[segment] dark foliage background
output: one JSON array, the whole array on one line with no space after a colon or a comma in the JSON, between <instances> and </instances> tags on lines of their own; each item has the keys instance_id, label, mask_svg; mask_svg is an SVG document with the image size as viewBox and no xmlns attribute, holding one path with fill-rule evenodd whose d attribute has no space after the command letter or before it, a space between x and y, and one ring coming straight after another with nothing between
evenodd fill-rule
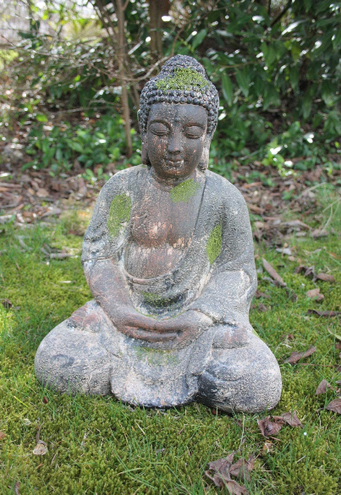
<instances>
[{"instance_id":1,"label":"dark foliage background","mask_svg":"<svg viewBox=\"0 0 341 495\"><path fill-rule=\"evenodd\" d=\"M340 102L341 4L330 0L312 1L253 0L164 1L113 1L92 0L82 7L80 2L46 2L44 10L31 1L28 5L29 22L24 29L14 25L12 38L2 37L1 62L1 116L2 162L5 166L14 148L24 168L49 168L51 175L69 169L83 170L89 176L100 176L108 171L139 163L140 143L136 118L140 92L145 82L159 71L160 66L170 56L177 53L192 55L203 63L210 78L219 89L221 104L218 130L212 145L210 167L227 177L241 164L251 164L254 177L262 167L276 167L281 175L291 174L293 170L307 170L321 163L330 175L340 167ZM14 19L3 13L3 22L11 23Z\"/></svg>"}]
</instances>

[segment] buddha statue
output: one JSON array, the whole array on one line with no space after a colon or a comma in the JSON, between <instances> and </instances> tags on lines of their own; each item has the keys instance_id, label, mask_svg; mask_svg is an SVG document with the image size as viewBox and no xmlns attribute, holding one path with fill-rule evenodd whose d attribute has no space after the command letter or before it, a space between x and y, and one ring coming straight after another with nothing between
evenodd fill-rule
<instances>
[{"instance_id":1,"label":"buddha statue","mask_svg":"<svg viewBox=\"0 0 341 495\"><path fill-rule=\"evenodd\" d=\"M94 298L51 331L40 344L35 359L35 371L40 382L61 392L105 395L112 394L122 401L147 407L173 407L197 401L224 411L254 413L275 407L281 395L281 377L278 363L270 350L251 328L248 316L251 301L257 286L252 236L247 208L243 197L229 181L208 170L209 147L218 121L219 100L217 90L207 77L204 68L192 57L177 55L167 61L158 76L147 82L142 92L138 116L142 139L142 164L116 173L103 187L98 197L90 224L84 238L82 262L86 279Z\"/></svg>"}]
</instances>

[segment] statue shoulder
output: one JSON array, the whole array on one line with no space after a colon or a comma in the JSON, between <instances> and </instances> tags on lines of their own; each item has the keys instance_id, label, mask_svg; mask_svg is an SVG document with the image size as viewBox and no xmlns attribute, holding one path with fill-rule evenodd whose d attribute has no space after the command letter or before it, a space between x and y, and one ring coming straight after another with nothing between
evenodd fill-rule
<instances>
[{"instance_id":1,"label":"statue shoulder","mask_svg":"<svg viewBox=\"0 0 341 495\"><path fill-rule=\"evenodd\" d=\"M98 200L103 201L111 201L116 195L121 194L125 194L130 195L131 190L135 188L137 183L142 179L142 175L145 175L147 172L147 167L143 165L139 165L119 171L108 180L104 185L101 190L99 195Z\"/></svg>"},{"instance_id":2,"label":"statue shoulder","mask_svg":"<svg viewBox=\"0 0 341 495\"><path fill-rule=\"evenodd\" d=\"M215 196L219 197L224 205L229 208L247 209L245 200L241 192L227 179L211 171L206 171L207 183L212 191L214 191Z\"/></svg>"}]
</instances>

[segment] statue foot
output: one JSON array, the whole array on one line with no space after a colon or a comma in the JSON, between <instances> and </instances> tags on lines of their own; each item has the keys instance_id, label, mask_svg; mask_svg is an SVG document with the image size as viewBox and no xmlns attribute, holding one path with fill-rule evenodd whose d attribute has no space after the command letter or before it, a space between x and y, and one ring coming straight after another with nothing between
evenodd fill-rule
<instances>
[{"instance_id":1,"label":"statue foot","mask_svg":"<svg viewBox=\"0 0 341 495\"><path fill-rule=\"evenodd\" d=\"M212 407L213 406L227 412L237 412L254 413L272 409L276 406L280 399L282 385L280 371L277 361L271 351L261 339L254 335L250 335L249 343L243 346L235 348L217 348L213 345L210 358L199 381L199 388L198 401Z\"/></svg>"}]
</instances>

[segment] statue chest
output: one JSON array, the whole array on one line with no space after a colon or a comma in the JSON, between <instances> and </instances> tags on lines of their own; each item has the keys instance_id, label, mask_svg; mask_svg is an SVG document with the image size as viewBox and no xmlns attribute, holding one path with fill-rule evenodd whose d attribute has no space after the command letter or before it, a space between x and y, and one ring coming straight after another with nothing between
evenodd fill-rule
<instances>
[{"instance_id":1,"label":"statue chest","mask_svg":"<svg viewBox=\"0 0 341 495\"><path fill-rule=\"evenodd\" d=\"M147 194L133 206L131 218L131 238L133 242L141 246L148 247L160 247L167 245L177 249L182 249L187 247L191 239L193 234L200 205L200 195L197 199L193 198L188 203L180 202L175 203L168 193L151 195Z\"/></svg>"}]
</instances>

